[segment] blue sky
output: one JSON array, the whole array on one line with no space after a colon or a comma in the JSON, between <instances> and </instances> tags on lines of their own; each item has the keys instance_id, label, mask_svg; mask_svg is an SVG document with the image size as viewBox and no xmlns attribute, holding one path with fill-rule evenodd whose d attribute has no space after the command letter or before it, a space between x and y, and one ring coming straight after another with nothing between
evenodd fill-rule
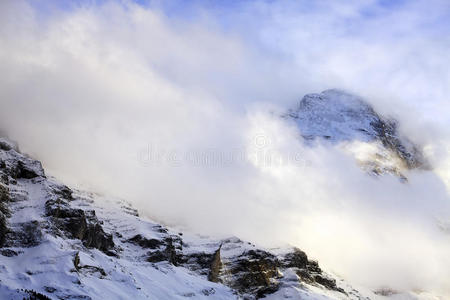
<instances>
[{"instance_id":1,"label":"blue sky","mask_svg":"<svg viewBox=\"0 0 450 300\"><path fill-rule=\"evenodd\" d=\"M100 7L108 3L119 3L125 7L130 3L135 3L146 9L155 10L176 21L195 23L201 22L206 16L224 32L228 31L254 41L258 47L259 39L254 37L260 33L260 28L275 26L274 22L296 25L295 19L306 19L313 18L311 22L330 22L327 30L337 35L355 36L363 39L382 40L421 35L413 31L423 32L428 37L447 40L450 35L450 2L445 0L436 0L426 1L422 0L412 1L399 0L393 1L382 0L366 1L353 0L349 1L306 0L298 1L284 0L286 1L250 0L241 1L233 0L229 1L221 0L216 1L210 0L205 1L197 0L188 1L182 0L163 1L159 0L74 0L70 1L42 0L28 1L35 9L41 13L44 19L61 11L68 12L74 11L82 7ZM284 28L278 28L274 35L283 34Z\"/></svg>"}]
</instances>

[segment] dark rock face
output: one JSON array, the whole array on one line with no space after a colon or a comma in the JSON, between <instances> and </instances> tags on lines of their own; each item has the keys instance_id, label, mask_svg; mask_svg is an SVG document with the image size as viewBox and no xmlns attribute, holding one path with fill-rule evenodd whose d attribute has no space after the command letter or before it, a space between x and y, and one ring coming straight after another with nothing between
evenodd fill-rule
<instances>
[{"instance_id":1,"label":"dark rock face","mask_svg":"<svg viewBox=\"0 0 450 300\"><path fill-rule=\"evenodd\" d=\"M304 252L296 248L282 257L278 257L269 252L261 250L248 250L236 256L228 257L223 261L221 255L221 246L215 251L211 253L199 252L183 253L182 242L181 238L177 236L170 236L160 239L147 239L138 234L126 241L137 245L145 249L151 249L147 255L146 260L153 263L168 262L176 266L182 266L207 277L209 281L225 284L236 291L247 299L259 299L279 290L282 277L281 272L288 268L292 268L298 276L300 282L318 286L343 293L346 293L336 285L336 281L323 273L317 262L309 260ZM238 240L224 240L225 243L244 244ZM163 229L160 233L166 233Z\"/></svg>"},{"instance_id":2,"label":"dark rock face","mask_svg":"<svg viewBox=\"0 0 450 300\"><path fill-rule=\"evenodd\" d=\"M398 123L394 120L387 120L383 121L380 116L379 119L371 123L374 129L377 133L377 139L379 139L386 148L390 149L398 155L398 156L405 164L409 169L426 167L425 160L421 152L417 147L411 144L408 148L398 136Z\"/></svg>"},{"instance_id":3,"label":"dark rock face","mask_svg":"<svg viewBox=\"0 0 450 300\"><path fill-rule=\"evenodd\" d=\"M310 263L307 256L304 252L297 248L294 248L293 252L286 254L282 262L283 267L288 268L293 268L293 267L301 269L305 269Z\"/></svg>"},{"instance_id":4,"label":"dark rock face","mask_svg":"<svg viewBox=\"0 0 450 300\"><path fill-rule=\"evenodd\" d=\"M53 189L53 192L57 195L69 201L73 200L73 191L68 187L64 185L59 185Z\"/></svg>"},{"instance_id":5,"label":"dark rock face","mask_svg":"<svg viewBox=\"0 0 450 300\"><path fill-rule=\"evenodd\" d=\"M0 252L0 254L4 256L9 257L17 256L19 254L15 251L10 249L1 249Z\"/></svg>"},{"instance_id":6,"label":"dark rock face","mask_svg":"<svg viewBox=\"0 0 450 300\"><path fill-rule=\"evenodd\" d=\"M3 247L5 243L6 237L6 235L8 231L7 223L5 215L2 213L0 213L0 247Z\"/></svg>"},{"instance_id":7,"label":"dark rock face","mask_svg":"<svg viewBox=\"0 0 450 300\"><path fill-rule=\"evenodd\" d=\"M160 247L164 244L163 242L157 239L148 239L139 234L135 235L135 236L128 240L128 242L136 244L143 248L154 249L156 249Z\"/></svg>"},{"instance_id":8,"label":"dark rock face","mask_svg":"<svg viewBox=\"0 0 450 300\"><path fill-rule=\"evenodd\" d=\"M42 238L42 231L39 223L34 221L16 225L13 232L7 228L7 220L9 213L7 204L12 201L17 202L29 200L26 192L20 192L9 193L8 183L17 184L17 181L30 179L34 180L45 179L45 175L40 162L18 153L18 149L11 144L0 138L1 150L12 152L14 148L15 155L8 155L6 161L1 160L0 167L1 182L0 185L0 246L9 245L14 245L26 247L30 247L38 245ZM50 199L45 204L45 214L54 226L50 226L54 233L66 235L71 238L81 239L86 247L92 248L96 248L106 253L113 254L110 250L115 247L112 236L104 232L102 227L95 215L95 211L86 211L71 207L70 203L73 199L73 193L71 189L64 185L60 184L51 184Z\"/></svg>"},{"instance_id":9,"label":"dark rock face","mask_svg":"<svg viewBox=\"0 0 450 300\"><path fill-rule=\"evenodd\" d=\"M46 203L46 215L50 217L56 228L60 229L70 237L82 240L85 246L91 248L96 248L108 254L113 254L109 251L114 248L115 245L113 241L112 235L105 233L97 218L95 216L95 212L91 212L89 217L84 210L70 207L67 201L60 199L55 200L48 200Z\"/></svg>"},{"instance_id":10,"label":"dark rock face","mask_svg":"<svg viewBox=\"0 0 450 300\"><path fill-rule=\"evenodd\" d=\"M21 154L17 154L17 157L9 157L4 160L0 160L1 180L5 185L11 182L15 182L20 179L32 179L40 177L45 178L45 174L40 162L32 159ZM12 152L13 150L9 151ZM1 137L0 140L1 143Z\"/></svg>"},{"instance_id":11,"label":"dark rock face","mask_svg":"<svg viewBox=\"0 0 450 300\"><path fill-rule=\"evenodd\" d=\"M222 269L222 263L220 255L221 246L219 249L215 251L215 252L212 256L210 264L210 271L208 275L208 280L212 281L213 282L221 282L220 278L219 278L221 267Z\"/></svg>"},{"instance_id":12,"label":"dark rock face","mask_svg":"<svg viewBox=\"0 0 450 300\"><path fill-rule=\"evenodd\" d=\"M297 275L300 282L323 287L327 289L345 293L345 291L338 287L335 280L323 273L317 262L308 259L307 255L301 250L296 248L282 257L278 257L266 251L260 250L249 250L235 257L229 258L224 262L220 257L220 247L214 254L209 256L210 260L208 279L214 282L219 282L229 286L244 295L251 295L257 299L264 297L279 290L282 279L282 271L289 268L293 269Z\"/></svg>"},{"instance_id":13,"label":"dark rock face","mask_svg":"<svg viewBox=\"0 0 450 300\"><path fill-rule=\"evenodd\" d=\"M60 199L55 200L48 200L46 203L46 215L54 218L53 220L56 225L64 231L69 233L72 238L82 239L87 228L87 223L85 214L83 210L79 209L74 209L70 207L68 203Z\"/></svg>"},{"instance_id":14,"label":"dark rock face","mask_svg":"<svg viewBox=\"0 0 450 300\"><path fill-rule=\"evenodd\" d=\"M39 176L39 174L37 174L37 172L32 169L27 167L22 161L18 161L15 169L13 173L13 177L17 179L23 178L26 179L31 179Z\"/></svg>"},{"instance_id":15,"label":"dark rock face","mask_svg":"<svg viewBox=\"0 0 450 300\"><path fill-rule=\"evenodd\" d=\"M259 250L251 250L241 255L234 261L226 266L231 274L233 274L234 279L230 286L242 293L251 294L255 294L259 298L266 294L277 290L277 283L271 279L277 278L279 274L278 271L279 261L275 256L265 251Z\"/></svg>"},{"instance_id":16,"label":"dark rock face","mask_svg":"<svg viewBox=\"0 0 450 300\"><path fill-rule=\"evenodd\" d=\"M8 187L0 183L0 248L4 245L6 237L7 231L8 233L7 220L8 215L9 217L8 203L10 200L9 195L9 191Z\"/></svg>"},{"instance_id":17,"label":"dark rock face","mask_svg":"<svg viewBox=\"0 0 450 300\"><path fill-rule=\"evenodd\" d=\"M36 246L40 244L42 240L42 230L39 221L31 221L29 222L21 223L17 229L13 231L8 231L7 237L6 246L25 247L27 248Z\"/></svg>"},{"instance_id":18,"label":"dark rock face","mask_svg":"<svg viewBox=\"0 0 450 300\"><path fill-rule=\"evenodd\" d=\"M344 293L346 292L342 289L338 288L335 280L324 275L317 262L316 261L308 260L307 254L295 247L293 251L285 255L282 261L282 266L286 268L294 268L301 281L310 284L318 284L328 289L333 290Z\"/></svg>"},{"instance_id":19,"label":"dark rock face","mask_svg":"<svg viewBox=\"0 0 450 300\"><path fill-rule=\"evenodd\" d=\"M102 227L99 223L94 223L92 224L88 224L87 228L84 235L81 239L83 240L83 244L87 247L96 248L110 255L113 254L108 251L114 248L114 244L113 240L112 235L105 233Z\"/></svg>"},{"instance_id":20,"label":"dark rock face","mask_svg":"<svg viewBox=\"0 0 450 300\"><path fill-rule=\"evenodd\" d=\"M6 141L0 140L0 150L8 151L12 149L13 147L8 143Z\"/></svg>"},{"instance_id":21,"label":"dark rock face","mask_svg":"<svg viewBox=\"0 0 450 300\"><path fill-rule=\"evenodd\" d=\"M28 296L22 299L27 300L50 300L52 299L43 294L37 292L33 290L24 290L24 291Z\"/></svg>"},{"instance_id":22,"label":"dark rock face","mask_svg":"<svg viewBox=\"0 0 450 300\"><path fill-rule=\"evenodd\" d=\"M214 259L214 254L202 252L192 253L183 256L183 266L202 275L207 276L209 280L215 282L219 282L220 279L216 279L215 277L210 277L212 266L212 262Z\"/></svg>"},{"instance_id":23,"label":"dark rock face","mask_svg":"<svg viewBox=\"0 0 450 300\"><path fill-rule=\"evenodd\" d=\"M331 290L335 290L341 292L345 294L345 292L344 290L337 287L336 284L336 280L322 275L317 274L313 276L315 282Z\"/></svg>"},{"instance_id":24,"label":"dark rock face","mask_svg":"<svg viewBox=\"0 0 450 300\"><path fill-rule=\"evenodd\" d=\"M211 263L212 255L204 253L197 253L183 254L183 241L179 235L173 235L169 234L167 229L159 225L154 227L154 230L163 236L159 239L148 239L139 234L136 235L125 241L137 245L144 249L150 249L146 256L146 260L153 263L164 262L168 262L176 266L182 265L187 267L192 270L197 271L202 274L207 275L209 271L205 271L205 269L209 269Z\"/></svg>"},{"instance_id":25,"label":"dark rock face","mask_svg":"<svg viewBox=\"0 0 450 300\"><path fill-rule=\"evenodd\" d=\"M10 200L9 192L9 188L5 185L1 183L0 184L0 202L1 208L0 206L0 211L5 214L8 214L7 204Z\"/></svg>"},{"instance_id":26,"label":"dark rock face","mask_svg":"<svg viewBox=\"0 0 450 300\"><path fill-rule=\"evenodd\" d=\"M148 253L147 261L152 262L156 262L167 261L175 266L177 266L184 262L185 260L182 253L182 242L181 238L174 236L166 237L163 244L165 246L163 250L159 250L153 251Z\"/></svg>"}]
</instances>

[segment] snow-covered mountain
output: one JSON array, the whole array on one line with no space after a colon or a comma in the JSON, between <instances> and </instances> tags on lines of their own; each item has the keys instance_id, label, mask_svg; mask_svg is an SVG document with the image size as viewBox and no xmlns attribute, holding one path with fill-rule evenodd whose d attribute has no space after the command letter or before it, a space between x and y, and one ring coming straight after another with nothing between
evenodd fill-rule
<instances>
[{"instance_id":1,"label":"snow-covered mountain","mask_svg":"<svg viewBox=\"0 0 450 300\"><path fill-rule=\"evenodd\" d=\"M371 105L359 97L340 90L332 89L318 94L308 94L303 97L297 108L289 110L283 117L296 123L303 137L309 144L314 145L314 141L319 140L326 143L339 144L352 153L363 168L376 175L387 173L394 174L406 180L404 171L408 169L421 168L426 168L427 165L419 148L405 137L400 135L396 119L383 117L376 112Z\"/></svg>"},{"instance_id":2,"label":"snow-covered mountain","mask_svg":"<svg viewBox=\"0 0 450 300\"><path fill-rule=\"evenodd\" d=\"M370 291L355 289L342 279L323 270L300 249L290 248L265 249L234 237L219 239L171 229L139 215L138 211L124 200L70 188L45 174L40 162L20 152L17 145L4 138L0 138L0 299L260 299L377 299L396 294L391 290ZM403 170L425 166L424 160L418 148L398 133L396 122L378 115L371 106L358 97L336 90L329 90L321 93L306 95L295 110L291 110L284 118L296 122L305 140L313 147L318 140L335 145L341 145L353 153L360 164L373 174L391 173L404 178ZM360 157L362 147L373 147L369 155Z\"/></svg>"},{"instance_id":3,"label":"snow-covered mountain","mask_svg":"<svg viewBox=\"0 0 450 300\"><path fill-rule=\"evenodd\" d=\"M40 162L21 153L15 145L4 138L0 139L0 299L227 299L255 299L259 298L276 299L288 298L299 299L367 299L343 281L324 272L315 261L310 260L304 252L297 248L279 249L265 249L233 237L220 240L188 233L178 232L142 217L125 201L88 192L71 189L45 174Z\"/></svg>"}]
</instances>

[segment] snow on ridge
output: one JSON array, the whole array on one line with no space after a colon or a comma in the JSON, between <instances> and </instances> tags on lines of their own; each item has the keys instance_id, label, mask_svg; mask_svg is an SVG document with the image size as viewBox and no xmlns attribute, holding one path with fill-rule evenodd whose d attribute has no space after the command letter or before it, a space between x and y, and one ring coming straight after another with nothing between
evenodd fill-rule
<instances>
[{"instance_id":1,"label":"snow on ridge","mask_svg":"<svg viewBox=\"0 0 450 300\"><path fill-rule=\"evenodd\" d=\"M226 239L216 239L189 233L181 233L139 216L136 210L123 200L88 192L73 190L51 177L46 176L39 162L19 152L7 144L0 149L1 224L0 235L4 238L0 243L0 299L21 299L36 296L53 299L153 299L157 300L176 299L254 299L270 295L278 300L288 294L295 298L306 297L310 299L359 299L360 295L341 280L337 280L319 268L318 262L310 261L304 253L297 249L286 249L282 255L233 237Z\"/></svg>"},{"instance_id":2,"label":"snow on ridge","mask_svg":"<svg viewBox=\"0 0 450 300\"><path fill-rule=\"evenodd\" d=\"M373 155L364 160L359 160L360 155L355 155L357 162L370 173L375 175L386 174L392 174L406 180L404 173L409 169L420 168L427 169L427 164L419 148L405 137L399 134L397 121L391 118L387 118L380 115L361 97L336 89L331 89L318 93L308 94L303 97L296 109L289 110L287 114L281 117L294 121L307 145L314 145L313 141L318 140L334 145L343 145L343 149L349 149L354 154L365 147L360 146L366 144L366 149L376 149L376 151L371 151Z\"/></svg>"},{"instance_id":3,"label":"snow on ridge","mask_svg":"<svg viewBox=\"0 0 450 300\"><path fill-rule=\"evenodd\" d=\"M318 94L308 94L303 97L296 110L290 113L290 116L295 119L303 137L311 139L317 137L321 137L332 141L355 140L370 141L376 138L378 134L373 125L374 122L380 121L380 118L375 112L372 107L361 98L339 90L331 89Z\"/></svg>"}]
</instances>

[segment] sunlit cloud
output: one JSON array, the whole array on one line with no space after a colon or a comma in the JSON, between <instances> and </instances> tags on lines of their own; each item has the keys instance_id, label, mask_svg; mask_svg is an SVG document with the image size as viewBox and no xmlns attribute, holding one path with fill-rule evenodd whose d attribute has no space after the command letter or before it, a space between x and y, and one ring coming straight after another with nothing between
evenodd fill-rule
<instances>
[{"instance_id":1,"label":"sunlit cloud","mask_svg":"<svg viewBox=\"0 0 450 300\"><path fill-rule=\"evenodd\" d=\"M48 170L68 183L127 198L146 215L173 225L208 234L233 235L271 246L286 243L297 245L322 264L353 282L373 288L389 285L400 290L419 289L449 293L449 238L438 224L449 220L449 170L450 62L449 5L447 1L400 1L396 4L380 1L250 1L227 3L180 2L82 1L61 7L57 2L2 1L0 5L0 65L3 73L0 82L0 127L20 143L21 148L42 161ZM304 144L296 127L277 116L295 106L304 94L335 87L363 95L379 112L398 118L403 133L424 148L433 171L410 171L408 185L389 175L375 180L358 167L351 152L370 153L368 145L317 145L313 148Z\"/></svg>"}]
</instances>

